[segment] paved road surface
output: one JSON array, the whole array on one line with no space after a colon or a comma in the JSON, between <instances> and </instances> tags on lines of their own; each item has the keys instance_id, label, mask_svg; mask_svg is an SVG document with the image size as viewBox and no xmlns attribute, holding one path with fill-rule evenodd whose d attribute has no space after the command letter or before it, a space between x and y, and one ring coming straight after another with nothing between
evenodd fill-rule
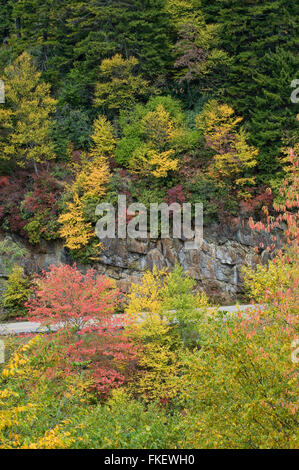
<instances>
[{"instance_id":1,"label":"paved road surface","mask_svg":"<svg viewBox=\"0 0 299 470\"><path fill-rule=\"evenodd\" d=\"M31 322L27 321L24 322L0 323L0 336L14 334L25 334L34 333L45 332L49 331L49 329L41 326L41 324L36 322ZM256 308L256 305L243 305L223 306L219 308L220 311L224 311L230 314L234 314L240 311L246 313L247 310ZM58 329L57 327L52 327L51 330L54 331Z\"/></svg>"}]
</instances>

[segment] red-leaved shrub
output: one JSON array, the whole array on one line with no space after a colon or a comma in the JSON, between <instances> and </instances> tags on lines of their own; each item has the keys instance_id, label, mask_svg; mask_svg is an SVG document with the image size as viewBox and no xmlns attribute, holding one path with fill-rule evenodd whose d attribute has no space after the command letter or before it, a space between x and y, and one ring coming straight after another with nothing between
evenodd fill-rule
<instances>
[{"instance_id":1,"label":"red-leaved shrub","mask_svg":"<svg viewBox=\"0 0 299 470\"><path fill-rule=\"evenodd\" d=\"M90 372L96 389L103 395L107 395L112 388L118 387L125 382L132 368L137 351L130 339L122 330L123 325L122 316L114 313L119 300L119 292L111 280L103 276L97 276L95 270L91 269L84 275L75 266L61 265L59 266L51 266L48 271L37 277L33 296L27 304L31 321L39 321L43 324L59 327L60 339L62 333L65 344L64 352L68 360L66 370L70 366L83 368Z\"/></svg>"}]
</instances>

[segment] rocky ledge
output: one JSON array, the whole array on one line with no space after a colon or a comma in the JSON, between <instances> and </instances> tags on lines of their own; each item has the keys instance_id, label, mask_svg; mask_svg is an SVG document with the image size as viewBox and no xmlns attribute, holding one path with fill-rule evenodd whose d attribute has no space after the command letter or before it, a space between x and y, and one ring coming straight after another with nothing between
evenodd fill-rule
<instances>
[{"instance_id":1,"label":"rocky ledge","mask_svg":"<svg viewBox=\"0 0 299 470\"><path fill-rule=\"evenodd\" d=\"M244 221L227 225L214 224L204 229L204 240L200 250L186 250L184 240L176 239L107 239L102 242L102 248L97 262L92 265L99 273L104 274L116 280L120 288L127 292L131 282L139 281L145 270L152 269L155 265L159 268L171 268L178 262L182 265L185 271L197 281L198 288L205 291L209 296L223 303L228 303L244 296L242 266L254 266L258 263L267 263L268 256L266 251L261 249L257 253L255 247L262 243L266 246L268 241L266 235L251 230L248 225L248 221ZM22 262L26 271L30 273L46 269L50 264L71 263L71 260L63 246L63 242L43 242L40 246L29 247L30 256ZM24 245L23 240L10 236L14 241ZM1 258L0 260L0 277L5 277L5 273L1 267ZM84 271L88 266L79 266ZM8 235L2 235L2 239Z\"/></svg>"}]
</instances>

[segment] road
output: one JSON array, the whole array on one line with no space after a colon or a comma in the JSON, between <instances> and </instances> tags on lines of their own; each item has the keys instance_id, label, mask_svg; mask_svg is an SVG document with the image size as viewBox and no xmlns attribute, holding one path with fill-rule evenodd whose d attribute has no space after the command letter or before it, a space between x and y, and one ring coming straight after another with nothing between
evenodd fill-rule
<instances>
[{"instance_id":1,"label":"road","mask_svg":"<svg viewBox=\"0 0 299 470\"><path fill-rule=\"evenodd\" d=\"M0 336L10 335L25 334L36 333L40 333L49 331L49 328L42 327L40 323L34 322L25 321L25 322L0 323ZM249 304L247 305L243 305L223 306L219 307L219 311L223 311L229 314L234 314L241 311L245 314L249 310L255 309L258 306ZM54 326L50 329L53 331L57 330L59 328Z\"/></svg>"}]
</instances>

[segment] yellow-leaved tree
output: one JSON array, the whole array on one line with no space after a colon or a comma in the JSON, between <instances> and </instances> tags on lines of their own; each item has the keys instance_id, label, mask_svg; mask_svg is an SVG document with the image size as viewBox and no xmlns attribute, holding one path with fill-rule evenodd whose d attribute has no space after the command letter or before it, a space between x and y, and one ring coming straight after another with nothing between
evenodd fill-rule
<instances>
[{"instance_id":1,"label":"yellow-leaved tree","mask_svg":"<svg viewBox=\"0 0 299 470\"><path fill-rule=\"evenodd\" d=\"M66 374L64 359L59 341L49 336L36 335L24 345L10 344L14 341L11 339L9 346L14 349L10 358L0 370L0 449L6 448L11 449L21 448L42 449L51 449L69 447L73 441L71 434L75 434L76 424L89 400L90 395L88 391L92 382L87 377L83 379L80 374Z\"/></svg>"},{"instance_id":2,"label":"yellow-leaved tree","mask_svg":"<svg viewBox=\"0 0 299 470\"><path fill-rule=\"evenodd\" d=\"M203 294L192 295L192 290L195 286L195 281L183 273L182 266L176 265L173 271L159 270L155 267L152 272L148 271L144 275L140 283L132 284L128 299L128 305L126 309L126 314L128 322L127 330L140 346L140 351L138 357L138 370L131 388L132 393L140 395L146 400L155 399L167 404L180 393L179 379L182 365L181 354L185 347L193 347L196 343L198 338L194 336L194 322L202 317L202 312L206 311L208 304L208 298Z\"/></svg>"},{"instance_id":3,"label":"yellow-leaved tree","mask_svg":"<svg viewBox=\"0 0 299 470\"><path fill-rule=\"evenodd\" d=\"M210 100L204 107L202 113L197 116L196 121L197 128L203 132L207 147L216 152L208 169L208 173L210 177L218 181L220 185L228 185L238 191L239 196L246 197L250 197L249 193L242 189L246 186L254 184L254 177L250 174L250 170L257 165L256 158L258 154L258 150L247 143L247 136L243 129L240 129L239 126L243 118L236 116L233 109L229 106L225 104L220 104L215 100Z\"/></svg>"},{"instance_id":4,"label":"yellow-leaved tree","mask_svg":"<svg viewBox=\"0 0 299 470\"><path fill-rule=\"evenodd\" d=\"M114 155L116 144L116 139L114 129L111 123L105 116L99 115L94 124L94 130L91 136L93 143L90 153L92 157L110 157Z\"/></svg>"},{"instance_id":5,"label":"yellow-leaved tree","mask_svg":"<svg viewBox=\"0 0 299 470\"><path fill-rule=\"evenodd\" d=\"M110 177L109 165L105 157L99 157L95 159L91 159L87 156L83 154L81 161L80 166L76 175L75 174L75 179L71 187L72 192L79 195L82 200L91 197L96 197L101 198L105 194L106 190L106 185L109 181Z\"/></svg>"},{"instance_id":6,"label":"yellow-leaved tree","mask_svg":"<svg viewBox=\"0 0 299 470\"><path fill-rule=\"evenodd\" d=\"M154 267L153 272L147 271L143 277L141 283L132 284L128 298L129 302L126 311L128 322L127 330L129 333L141 347L138 363L140 371L134 376L134 382L130 388L133 394L140 395L147 401L151 399L167 401L176 395L176 391L171 389L170 382L170 378L176 375L178 371L177 357L173 349L173 340L170 335L171 327L168 325L167 320L163 315L163 287L167 279L168 273L164 270L159 271Z\"/></svg>"},{"instance_id":7,"label":"yellow-leaved tree","mask_svg":"<svg viewBox=\"0 0 299 470\"><path fill-rule=\"evenodd\" d=\"M132 158L131 158L129 167L133 173L141 174L143 176L147 176L152 175L158 178L166 177L169 171L177 170L178 164L178 160L170 157L175 153L172 149L160 152L157 151L147 146L148 145L144 145L134 151Z\"/></svg>"},{"instance_id":8,"label":"yellow-leaved tree","mask_svg":"<svg viewBox=\"0 0 299 470\"><path fill-rule=\"evenodd\" d=\"M118 111L121 109L132 106L140 97L143 97L149 94L149 87L148 82L139 75L134 73L134 70L139 62L135 57L129 57L128 59L124 59L121 54L115 54L112 58L104 59L100 66L100 81L96 84L94 105L100 107L108 111Z\"/></svg>"},{"instance_id":9,"label":"yellow-leaved tree","mask_svg":"<svg viewBox=\"0 0 299 470\"><path fill-rule=\"evenodd\" d=\"M100 202L106 192L106 187L111 176L109 167L108 158L113 155L115 147L116 141L111 123L104 116L99 116L94 123L94 131L91 137L94 142L89 154L82 152L80 162L71 164L74 177L73 183L67 187L72 199L66 206L66 211L58 218L61 225L60 234L65 240L65 245L75 253L83 249L88 245L90 246L90 252L87 258L94 258L100 246L93 228L93 217L96 205Z\"/></svg>"},{"instance_id":10,"label":"yellow-leaved tree","mask_svg":"<svg viewBox=\"0 0 299 470\"><path fill-rule=\"evenodd\" d=\"M51 127L54 122L51 118L56 108L56 100L50 96L50 86L41 80L41 73L36 68L30 55L25 51L10 65L5 68L4 73L0 78L4 81L5 89L5 104L1 105L0 110L0 124L2 128L0 136L0 158L17 162L18 165L24 167L29 163L33 164L36 173L38 173L37 164L55 158L54 146L51 137Z\"/></svg>"},{"instance_id":11,"label":"yellow-leaved tree","mask_svg":"<svg viewBox=\"0 0 299 470\"><path fill-rule=\"evenodd\" d=\"M89 241L94 235L91 223L85 220L83 213L82 203L79 198L75 192L73 202L69 202L67 205L67 210L65 213L61 214L58 220L61 225L60 233L61 237L65 239L65 246L72 250L77 250L87 245Z\"/></svg>"},{"instance_id":12,"label":"yellow-leaved tree","mask_svg":"<svg viewBox=\"0 0 299 470\"><path fill-rule=\"evenodd\" d=\"M171 118L170 113L166 110L162 104L159 104L156 109L147 113L143 118L141 122L141 129L145 136L147 141L152 147L160 150L164 150L172 139L178 135L180 131L175 122Z\"/></svg>"},{"instance_id":13,"label":"yellow-leaved tree","mask_svg":"<svg viewBox=\"0 0 299 470\"><path fill-rule=\"evenodd\" d=\"M179 136L184 131L171 118L170 114L161 103L156 109L147 113L143 118L141 122L141 130L144 137L145 143L136 149L131 157L129 166L132 172L146 176L153 176L159 178L163 178L167 176L169 171L175 171L178 167L178 160L173 157L175 150L171 147L173 139Z\"/></svg>"}]
</instances>

